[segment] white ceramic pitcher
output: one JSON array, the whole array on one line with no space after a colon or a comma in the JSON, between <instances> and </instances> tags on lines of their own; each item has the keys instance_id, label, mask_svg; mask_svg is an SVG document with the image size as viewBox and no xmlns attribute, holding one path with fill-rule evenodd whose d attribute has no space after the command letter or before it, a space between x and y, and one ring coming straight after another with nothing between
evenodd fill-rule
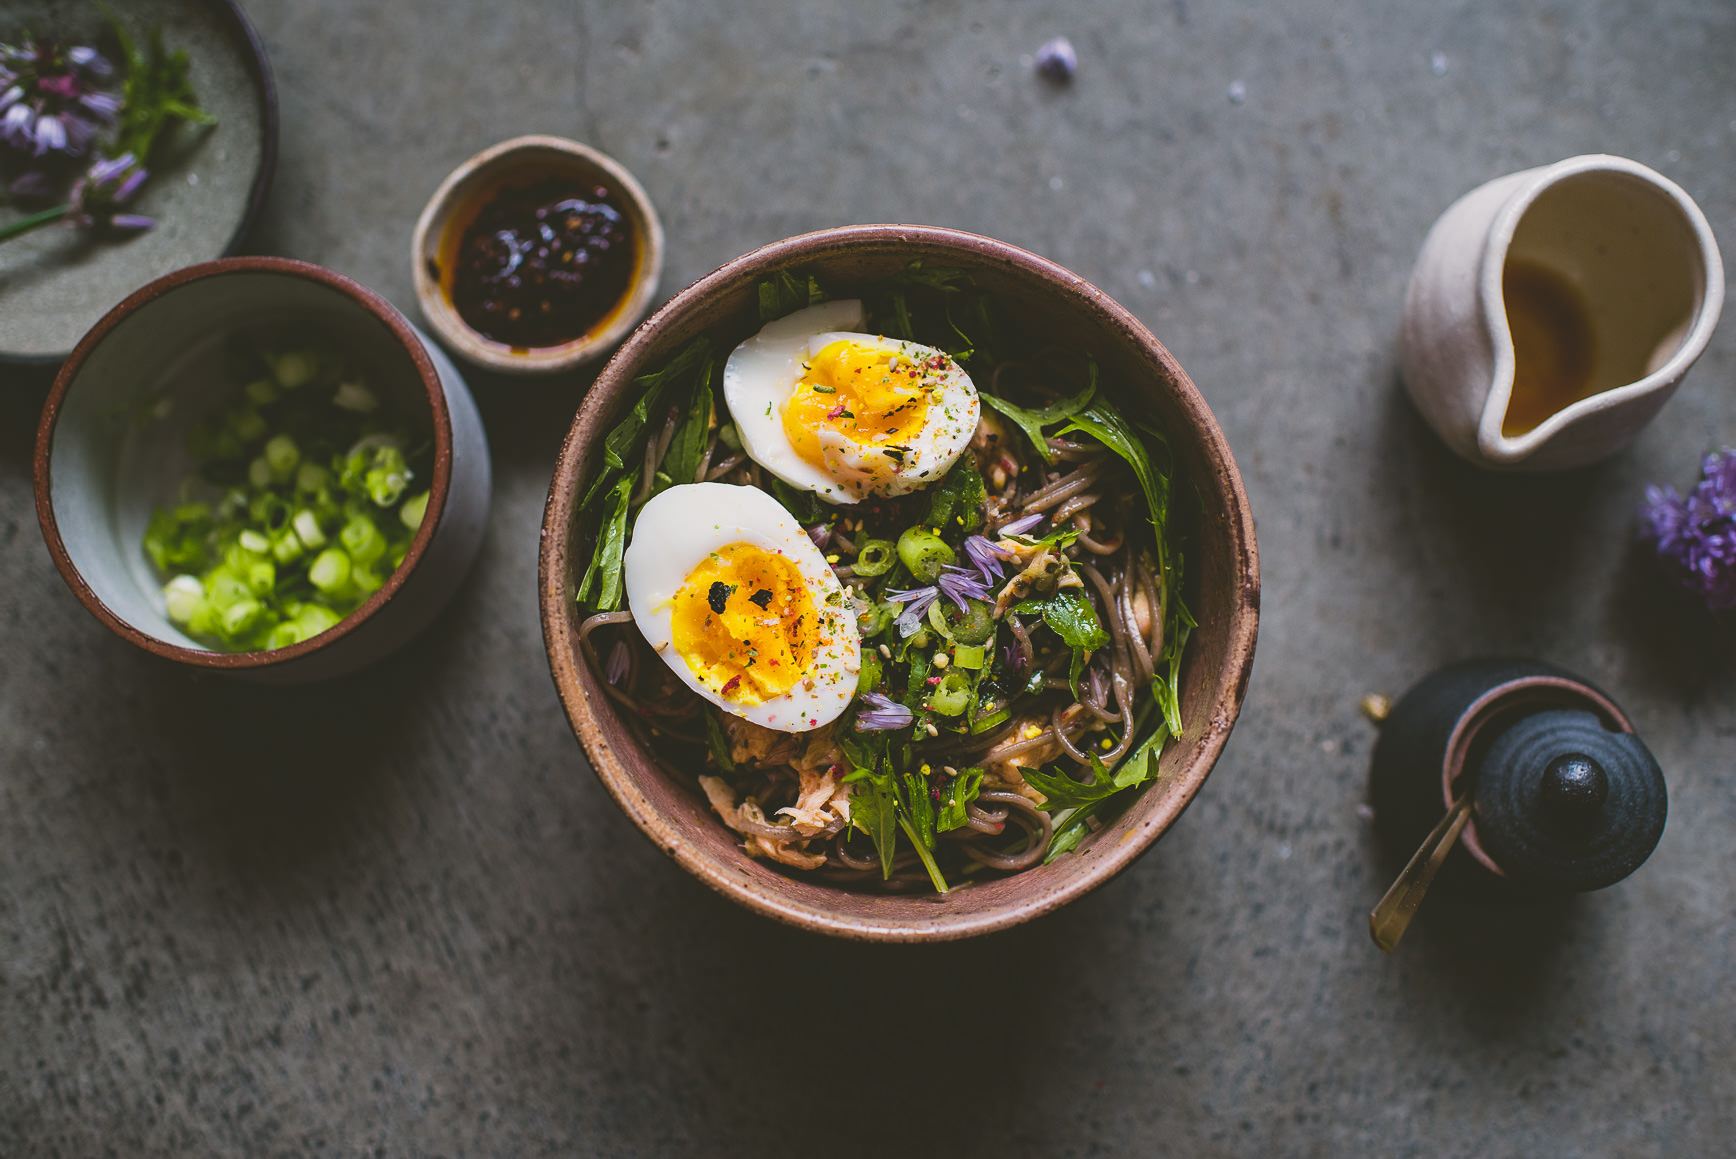
<instances>
[{"instance_id":1,"label":"white ceramic pitcher","mask_svg":"<svg viewBox=\"0 0 1736 1159\"><path fill-rule=\"evenodd\" d=\"M1624 447L1662 406L1709 341L1721 311L1725 284L1720 254L1706 217L1681 188L1645 165L1613 155L1585 155L1495 179L1465 194L1442 215L1426 237L1407 291L1399 338L1400 371L1406 388L1429 425L1463 458L1491 469L1533 471L1566 469L1597 461ZM1553 409L1530 430L1521 411L1537 402L1528 382L1511 418L1516 368L1515 321L1523 336L1538 333L1518 311L1524 285L1559 286L1582 326L1565 328L1587 339L1570 353L1584 396ZM1516 290L1510 304L1503 282Z\"/></svg>"}]
</instances>

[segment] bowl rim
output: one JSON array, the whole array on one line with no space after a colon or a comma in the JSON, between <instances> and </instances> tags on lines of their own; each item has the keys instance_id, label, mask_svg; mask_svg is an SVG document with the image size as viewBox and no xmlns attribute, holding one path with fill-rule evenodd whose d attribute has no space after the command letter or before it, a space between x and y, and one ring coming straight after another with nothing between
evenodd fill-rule
<instances>
[{"instance_id":1,"label":"bowl rim","mask_svg":"<svg viewBox=\"0 0 1736 1159\"><path fill-rule=\"evenodd\" d=\"M1088 281L1052 261L1006 242L950 228L893 224L867 224L824 229L772 242L731 260L677 293L635 331L598 374L563 443L552 479L542 527L538 577L541 618L551 674L568 719L597 776L620 808L660 849L707 886L751 910L798 928L860 941L929 942L953 940L998 931L1050 913L1107 882L1133 863L1185 810L1218 760L1247 693L1258 627L1260 583L1254 525L1246 491L1223 432L1190 377L1158 339L1130 312ZM569 644L567 587L569 529L583 474L591 465L584 448L601 438L606 418L592 401L613 394L671 323L739 282L779 268L793 268L837 248L880 245L906 243L965 250L978 259L1015 267L1064 294L1084 299L1085 309L1123 332L1172 373L1180 406L1199 433L1206 461L1219 474L1232 502L1220 531L1234 542L1239 585L1227 626L1225 660L1203 734L1178 774L1164 811L1132 830L1083 872L1054 884L1046 891L982 911L948 914L942 907L919 923L848 916L791 901L727 873L689 844L649 801L604 737L579 678L580 658Z\"/></svg>"},{"instance_id":2,"label":"bowl rim","mask_svg":"<svg viewBox=\"0 0 1736 1159\"><path fill-rule=\"evenodd\" d=\"M278 666L331 648L367 621L402 588L428 550L445 508L451 480L453 441L451 419L439 373L409 322L385 299L349 277L309 262L279 257L249 256L223 258L182 268L145 285L113 308L84 336L63 363L49 391L39 420L33 460L33 483L39 526L58 572L88 611L122 638L159 657L200 668L224 671L258 670ZM370 597L331 628L299 643L275 650L222 652L186 647L143 631L110 609L78 571L62 538L54 512L52 488L52 452L59 416L80 368L112 331L143 307L178 288L201 281L243 273L265 273L304 279L337 291L365 309L389 331L410 358L428 399L433 428L434 458L427 509L403 561Z\"/></svg>"},{"instance_id":3,"label":"bowl rim","mask_svg":"<svg viewBox=\"0 0 1736 1159\"><path fill-rule=\"evenodd\" d=\"M478 152L454 168L434 191L419 215L410 240L413 287L421 312L439 337L461 355L479 366L523 376L551 374L593 361L631 331L653 302L663 269L665 245L662 223L648 194L631 172L615 158L577 140L546 134L530 134L507 139ZM459 201L475 188L491 183L496 172L509 168L516 158L541 153L563 154L599 169L614 183L638 221L642 253L631 283L606 325L557 346L529 348L524 353L481 334L465 322L427 271L425 259L430 234L447 223Z\"/></svg>"},{"instance_id":4,"label":"bowl rim","mask_svg":"<svg viewBox=\"0 0 1736 1159\"><path fill-rule=\"evenodd\" d=\"M261 38L237 0L204 0L243 50L245 62L255 86L261 120L259 128L261 156L249 187L242 217L216 259L235 255L256 223L262 210L276 170L280 117L274 72ZM0 351L0 366L47 367L62 363L70 353L22 354Z\"/></svg>"}]
</instances>

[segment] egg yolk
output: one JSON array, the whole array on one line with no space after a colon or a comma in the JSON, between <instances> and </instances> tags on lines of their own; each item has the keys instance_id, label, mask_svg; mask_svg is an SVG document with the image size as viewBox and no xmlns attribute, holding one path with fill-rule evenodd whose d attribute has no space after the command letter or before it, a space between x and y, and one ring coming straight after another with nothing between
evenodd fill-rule
<instances>
[{"instance_id":1,"label":"egg yolk","mask_svg":"<svg viewBox=\"0 0 1736 1159\"><path fill-rule=\"evenodd\" d=\"M858 444L875 445L890 444L889 450L903 450L898 445L923 430L929 404L930 388L925 365L896 352L841 339L828 345L808 360L781 417L790 447L805 460L826 468L819 431L829 429Z\"/></svg>"},{"instance_id":2,"label":"egg yolk","mask_svg":"<svg viewBox=\"0 0 1736 1159\"><path fill-rule=\"evenodd\" d=\"M700 681L727 702L755 706L789 691L812 667L819 625L810 592L798 567L785 557L741 542L714 551L690 572L672 599L672 644Z\"/></svg>"}]
</instances>

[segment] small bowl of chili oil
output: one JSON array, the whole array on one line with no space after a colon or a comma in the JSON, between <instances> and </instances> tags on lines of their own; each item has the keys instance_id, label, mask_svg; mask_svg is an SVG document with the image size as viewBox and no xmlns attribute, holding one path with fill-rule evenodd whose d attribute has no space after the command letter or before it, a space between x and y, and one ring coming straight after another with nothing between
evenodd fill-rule
<instances>
[{"instance_id":1,"label":"small bowl of chili oil","mask_svg":"<svg viewBox=\"0 0 1736 1159\"><path fill-rule=\"evenodd\" d=\"M425 316L444 342L472 363L512 373L535 374L565 370L594 359L612 349L644 315L655 297L663 259L663 230L647 194L631 174L615 160L583 144L554 136L524 136L502 142L470 158L447 177L422 211L413 239L413 272L417 296Z\"/></svg>"}]
</instances>

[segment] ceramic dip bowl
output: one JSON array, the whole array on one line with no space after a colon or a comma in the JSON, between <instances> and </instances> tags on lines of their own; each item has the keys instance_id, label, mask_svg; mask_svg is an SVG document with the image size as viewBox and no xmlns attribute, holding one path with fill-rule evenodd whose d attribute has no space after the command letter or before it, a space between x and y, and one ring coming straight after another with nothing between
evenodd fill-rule
<instances>
[{"instance_id":1,"label":"ceramic dip bowl","mask_svg":"<svg viewBox=\"0 0 1736 1159\"><path fill-rule=\"evenodd\" d=\"M485 432L464 381L448 359L385 300L348 278L311 264L278 258L244 256L191 266L149 284L115 307L76 345L50 390L38 429L34 467L37 513L49 550L67 583L91 613L122 637L156 655L188 666L278 683L300 683L340 675L379 659L406 642L446 604L475 557L486 523L492 478ZM186 448L189 426L225 400L234 386L224 364L225 344L232 334L303 325L366 369L368 382L393 408L428 415L434 445L427 509L403 562L359 608L330 629L290 646L269 651L219 652L189 637L167 618L162 586L141 544L155 506L175 502L182 482L196 470Z\"/></svg>"},{"instance_id":2,"label":"ceramic dip bowl","mask_svg":"<svg viewBox=\"0 0 1736 1159\"><path fill-rule=\"evenodd\" d=\"M661 224L647 194L630 172L609 156L580 143L553 136L525 136L502 142L476 155L455 169L433 194L417 222L412 243L412 276L421 310L439 338L462 357L481 366L514 374L533 375L563 371L596 359L614 347L643 316L654 299L662 268L664 240ZM624 216L635 247L631 269L623 295L582 333L553 346L516 346L486 335L467 322L453 300L463 236L477 218L496 199L553 179L570 188L574 197L584 197L600 185Z\"/></svg>"},{"instance_id":3,"label":"ceramic dip bowl","mask_svg":"<svg viewBox=\"0 0 1736 1159\"><path fill-rule=\"evenodd\" d=\"M678 864L730 899L780 921L822 933L862 940L908 942L954 939L1000 930L1057 909L1124 870L1178 818L1210 773L1236 720L1251 668L1258 620L1259 578L1252 514L1232 455L1206 403L1172 355L1133 315L1091 284L1050 261L999 241L945 229L876 225L838 228L780 241L738 258L683 290L643 324L601 371L574 421L555 470L544 521L539 580L545 643L559 696L596 773L625 813ZM782 270L814 275L838 297L900 273L911 261L968 271L1020 326L1040 327L1056 344L1093 353L1107 391L1123 407L1166 430L1182 473L1201 498L1184 592L1200 623L1185 651L1180 687L1182 734L1163 750L1160 778L1121 815L1054 862L938 895L876 893L832 884L745 856L740 839L717 819L696 782L702 768L672 769L658 763L640 743L584 656L578 631L586 616L574 594L594 548L575 528L575 510L603 459L602 439L635 401L634 377L664 364L694 337L705 333L724 352L759 329L757 285Z\"/></svg>"}]
</instances>

